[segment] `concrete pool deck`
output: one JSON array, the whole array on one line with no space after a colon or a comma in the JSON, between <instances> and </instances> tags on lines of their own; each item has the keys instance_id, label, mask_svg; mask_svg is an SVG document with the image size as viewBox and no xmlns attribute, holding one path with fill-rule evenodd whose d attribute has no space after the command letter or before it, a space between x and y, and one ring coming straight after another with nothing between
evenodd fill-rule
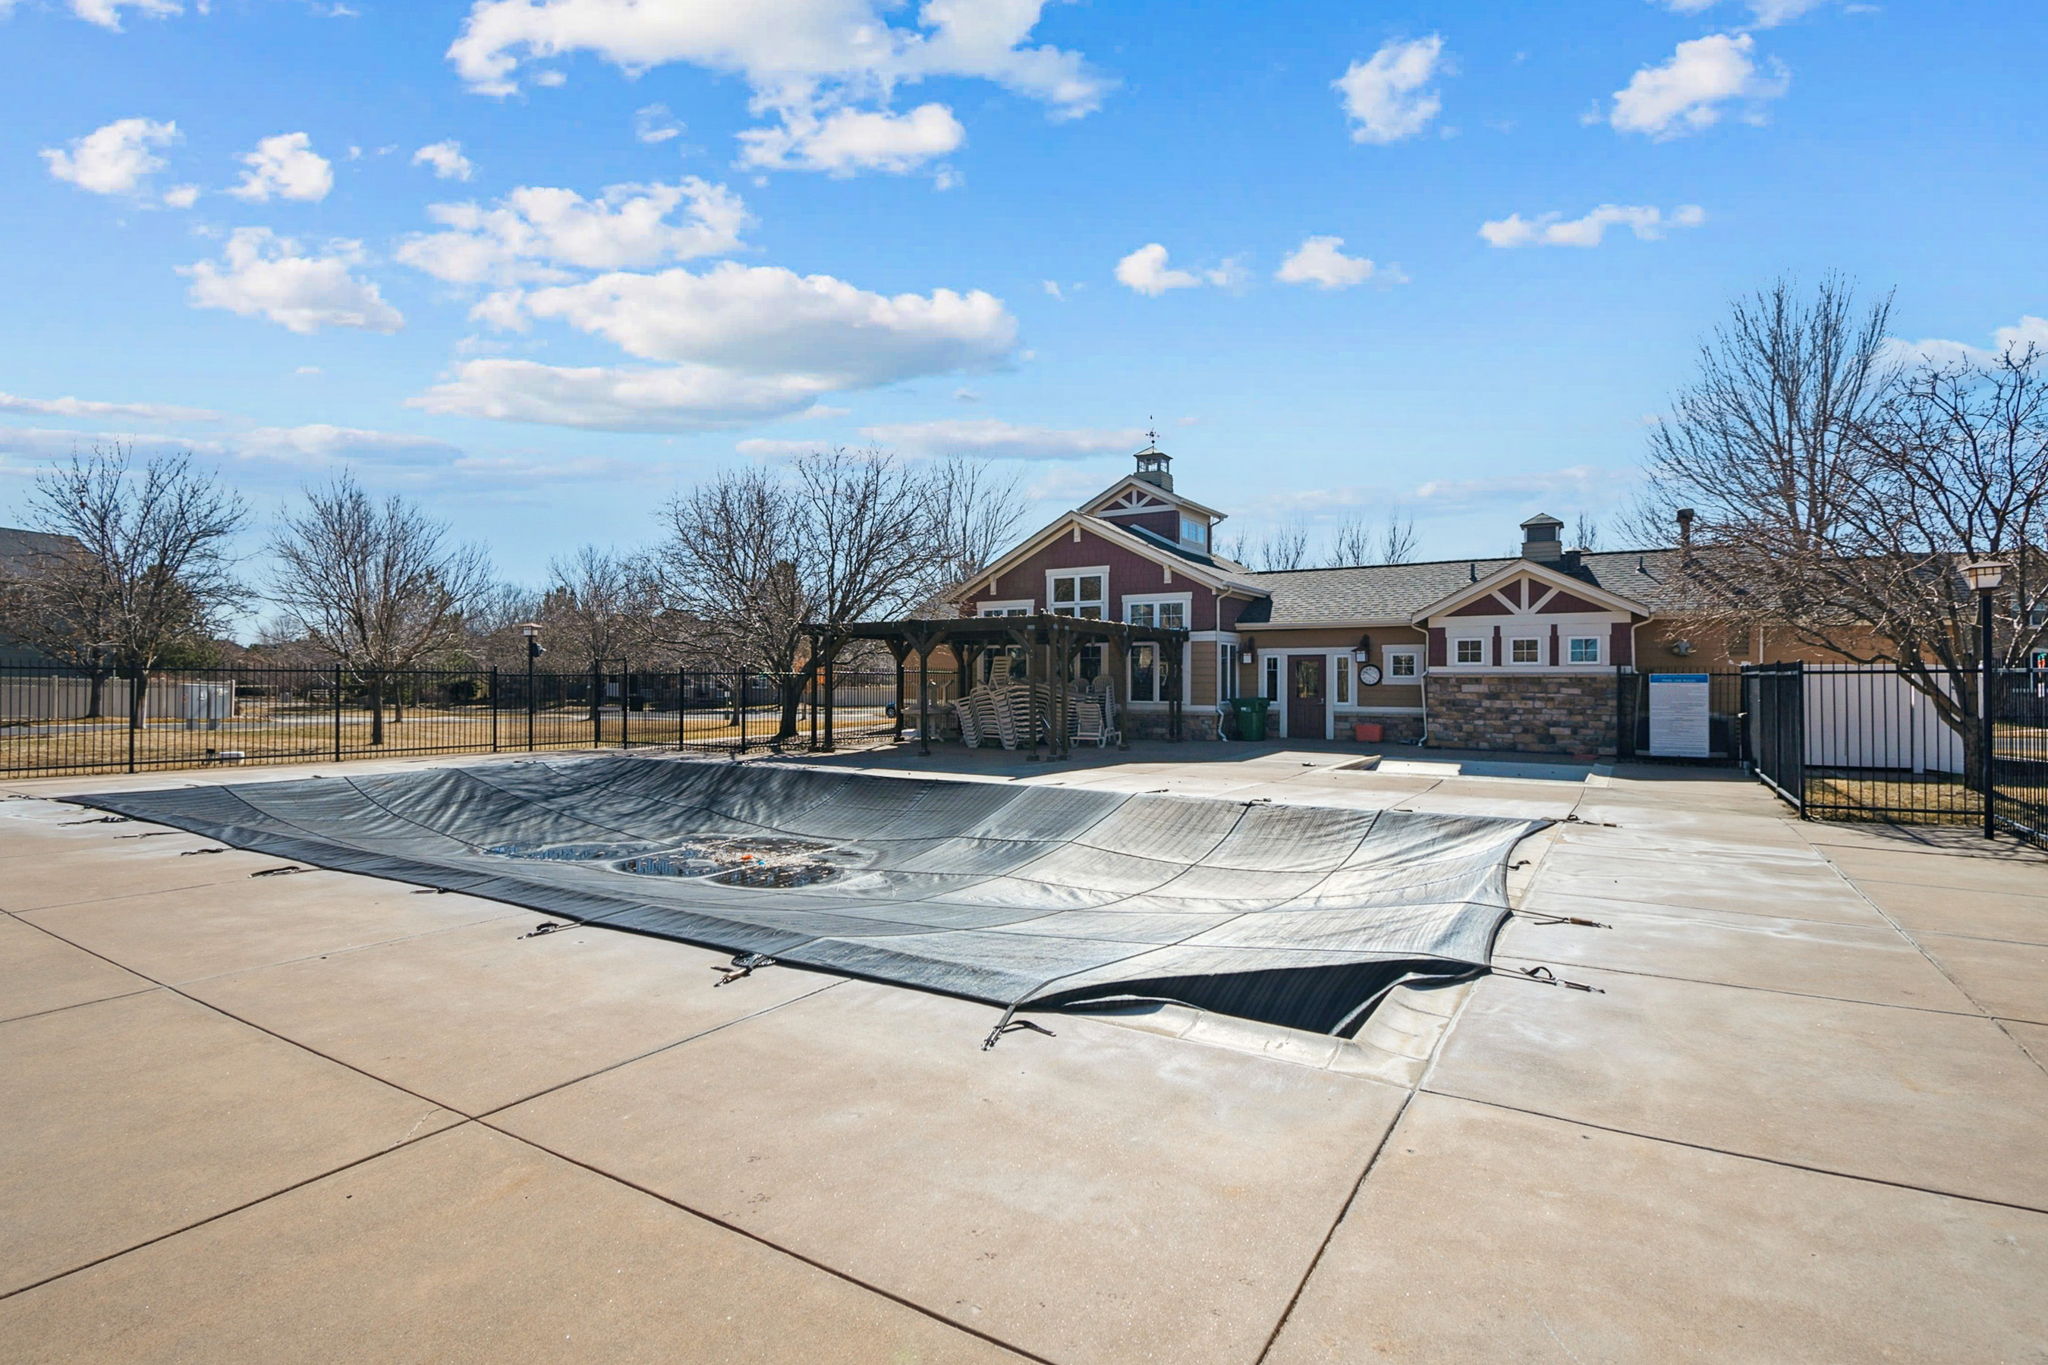
<instances>
[{"instance_id":1,"label":"concrete pool deck","mask_svg":"<svg viewBox=\"0 0 2048 1365\"><path fill-rule=\"evenodd\" d=\"M1138 745L1070 764L1023 764L1005 753L841 754L832 766L1323 804L1572 818L1521 846L1500 965L1543 965L1599 994L1499 976L1478 981L1415 1086L1290 1061L1290 1049L1211 1045L1082 1015L1040 1016L1058 1037L1019 1031L983 1054L989 1007L777 966L713 990L721 955L596 928L525 939L533 912L331 872L251 878L280 860L238 852L51 802L69 792L428 766L423 760L0 784L0 1351L10 1360L561 1360L1128 1361L2048 1359L2048 857L1944 834L1800 823L1756 784L1711 771L1474 767L1413 754L1361 771L1335 748Z\"/></svg>"}]
</instances>

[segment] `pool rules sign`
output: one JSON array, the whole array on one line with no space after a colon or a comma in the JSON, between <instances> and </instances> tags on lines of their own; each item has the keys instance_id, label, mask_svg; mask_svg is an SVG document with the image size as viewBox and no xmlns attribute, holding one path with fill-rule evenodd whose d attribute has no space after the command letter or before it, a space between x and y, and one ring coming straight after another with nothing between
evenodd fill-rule
<instances>
[{"instance_id":1,"label":"pool rules sign","mask_svg":"<svg viewBox=\"0 0 2048 1365\"><path fill-rule=\"evenodd\" d=\"M1706 757L1710 756L1709 697L1709 674L1656 673L1649 676L1649 753L1655 756L1684 757Z\"/></svg>"}]
</instances>

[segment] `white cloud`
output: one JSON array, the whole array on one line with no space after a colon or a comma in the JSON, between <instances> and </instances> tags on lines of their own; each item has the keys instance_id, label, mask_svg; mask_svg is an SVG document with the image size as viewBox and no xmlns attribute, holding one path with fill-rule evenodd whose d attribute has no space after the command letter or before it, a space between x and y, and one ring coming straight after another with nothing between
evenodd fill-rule
<instances>
[{"instance_id":1,"label":"white cloud","mask_svg":"<svg viewBox=\"0 0 2048 1365\"><path fill-rule=\"evenodd\" d=\"M1561 213L1551 212L1527 220L1517 213L1504 219L1485 222L1478 232L1493 247L1554 246L1594 247L1601 244L1609 226L1626 226L1640 240L1657 240L1671 227L1698 227L1707 218L1703 209L1696 205L1678 206L1667 215L1653 206L1600 205L1579 219L1565 220Z\"/></svg>"},{"instance_id":2,"label":"white cloud","mask_svg":"<svg viewBox=\"0 0 2048 1365\"><path fill-rule=\"evenodd\" d=\"M50 399L37 399L0 392L0 411L35 415L156 422L197 421L208 422L220 420L221 414L207 409L165 404L112 402L65 397Z\"/></svg>"},{"instance_id":3,"label":"white cloud","mask_svg":"<svg viewBox=\"0 0 2048 1365\"><path fill-rule=\"evenodd\" d=\"M587 333L603 336L630 354L657 362L702 364L753 375L801 374L838 388L867 387L922 375L991 368L1007 359L1015 345L1016 323L999 299L983 291L880 295L825 275L801 276L780 267L752 267L726 262L697 275L678 268L654 274L610 273L580 284L533 290L516 300L521 317L558 320Z\"/></svg>"},{"instance_id":4,"label":"white cloud","mask_svg":"<svg viewBox=\"0 0 2048 1365\"><path fill-rule=\"evenodd\" d=\"M387 467L442 468L462 454L459 448L442 441L414 435L317 424L292 427L256 427L249 430L199 438L173 434L0 427L0 452L44 458L63 458L74 451L114 445L131 447L143 455L185 451L210 459L249 461L292 468L313 467L344 460Z\"/></svg>"},{"instance_id":5,"label":"white cloud","mask_svg":"<svg viewBox=\"0 0 2048 1365\"><path fill-rule=\"evenodd\" d=\"M697 275L678 268L654 274L612 273L575 285L493 294L476 310L487 322L525 327L535 320L553 320L609 341L653 366L559 367L506 358L467 361L449 380L411 401L430 411L608 430L692 431L809 412L821 396L920 377L996 367L1014 350L1016 323L1001 301L982 291L881 296L830 277L727 262Z\"/></svg>"},{"instance_id":6,"label":"white cloud","mask_svg":"<svg viewBox=\"0 0 2048 1365\"><path fill-rule=\"evenodd\" d=\"M1119 260L1114 271L1115 279L1134 291L1152 297L1177 289L1197 287L1205 284L1221 287L1234 286L1243 280L1243 269L1235 258L1228 259L1217 266L1197 273L1168 266L1168 250L1157 242L1144 245Z\"/></svg>"},{"instance_id":7,"label":"white cloud","mask_svg":"<svg viewBox=\"0 0 2048 1365\"><path fill-rule=\"evenodd\" d=\"M1886 359L1895 364L1931 364L1945 366L1983 366L2006 354L2024 354L2030 347L2048 356L2048 318L2025 314L2017 324L1995 329L1990 347L1983 347L1960 341L1934 338L1912 341L1901 338L1888 338L1885 344Z\"/></svg>"},{"instance_id":8,"label":"white cloud","mask_svg":"<svg viewBox=\"0 0 2048 1365\"><path fill-rule=\"evenodd\" d=\"M816 170L843 177L864 169L899 174L911 172L933 159L953 152L965 141L965 130L947 106L928 102L904 114L841 108L821 117L808 109L784 109L780 126L741 131L741 164L758 168Z\"/></svg>"},{"instance_id":9,"label":"white cloud","mask_svg":"<svg viewBox=\"0 0 2048 1365\"><path fill-rule=\"evenodd\" d=\"M777 0L771 10L695 0L659 4L598 0L475 0L461 33L446 54L461 76L478 92L503 95L516 91L521 65L587 51L631 73L678 61L744 77L763 104L829 88L885 91L895 83L947 76L983 78L1074 115L1095 109L1108 83L1087 68L1080 55L1048 46L1026 46L1045 0L927 0L916 10L916 27L892 26L888 0Z\"/></svg>"},{"instance_id":10,"label":"white cloud","mask_svg":"<svg viewBox=\"0 0 2048 1365\"><path fill-rule=\"evenodd\" d=\"M634 131L637 139L644 144L657 144L679 137L684 130L683 124L676 120L665 104L656 103L639 108L634 115Z\"/></svg>"},{"instance_id":11,"label":"white cloud","mask_svg":"<svg viewBox=\"0 0 2048 1365\"><path fill-rule=\"evenodd\" d=\"M408 401L408 405L435 413L601 430L644 432L685 432L706 430L800 413L834 385L801 375L749 375L705 365L662 367L555 367L520 359L489 358L466 361L453 378Z\"/></svg>"},{"instance_id":12,"label":"white cloud","mask_svg":"<svg viewBox=\"0 0 2048 1365\"><path fill-rule=\"evenodd\" d=\"M322 200L333 186L332 164L311 149L309 134L297 132L263 138L254 150L240 158L247 167L240 182L227 193L251 202L265 202L274 197L311 202Z\"/></svg>"},{"instance_id":13,"label":"white cloud","mask_svg":"<svg viewBox=\"0 0 2048 1365\"><path fill-rule=\"evenodd\" d=\"M1354 61L1333 85L1342 95L1343 108L1353 124L1351 135L1355 142L1387 144L1421 133L1441 109L1441 99L1428 83L1444 71L1442 37L1433 35L1425 38L1384 44L1367 62Z\"/></svg>"},{"instance_id":14,"label":"white cloud","mask_svg":"<svg viewBox=\"0 0 2048 1365\"><path fill-rule=\"evenodd\" d=\"M420 147L412 157L412 165L429 165L438 179L467 181L473 176L474 166L462 152L460 143L454 140L445 140Z\"/></svg>"},{"instance_id":15,"label":"white cloud","mask_svg":"<svg viewBox=\"0 0 2048 1365\"><path fill-rule=\"evenodd\" d=\"M1789 22L1825 5L1830 0L1743 0L1750 13L1753 28L1768 28ZM1677 13L1688 14L1701 13L1714 7L1720 0L1664 0L1665 7Z\"/></svg>"},{"instance_id":16,"label":"white cloud","mask_svg":"<svg viewBox=\"0 0 2048 1365\"><path fill-rule=\"evenodd\" d=\"M1067 461L1102 455L1128 453L1146 440L1143 429L1055 428L1019 425L996 419L938 420L922 422L865 426L858 431L863 441L913 457L971 456L976 458L1030 461Z\"/></svg>"},{"instance_id":17,"label":"white cloud","mask_svg":"<svg viewBox=\"0 0 2048 1365\"><path fill-rule=\"evenodd\" d=\"M1333 236L1310 236L1286 258L1275 274L1276 281L1293 284L1312 284L1324 290L1344 289L1364 283L1379 273L1379 268L1369 258L1346 256L1341 251L1344 238ZM1406 282L1398 271L1390 270L1383 276L1390 282Z\"/></svg>"},{"instance_id":18,"label":"white cloud","mask_svg":"<svg viewBox=\"0 0 2048 1365\"><path fill-rule=\"evenodd\" d=\"M1748 33L1711 35L1679 43L1667 63L1638 70L1625 88L1615 93L1609 122L1618 131L1643 133L1659 141L1704 130L1720 121L1727 103L1742 102L1744 120L1760 123L1762 102L1782 96L1789 87L1789 74L1775 58L1761 68L1754 57L1754 37Z\"/></svg>"},{"instance_id":19,"label":"white cloud","mask_svg":"<svg viewBox=\"0 0 2048 1365\"><path fill-rule=\"evenodd\" d=\"M324 255L303 254L299 243L261 227L237 229L230 235L219 262L203 261L179 270L193 280L188 296L194 307L224 309L243 316L260 315L297 333L312 333L323 327L349 327L393 333L403 326L403 315L384 301L376 285L356 279L350 268L363 260L359 243L330 242Z\"/></svg>"},{"instance_id":20,"label":"white cloud","mask_svg":"<svg viewBox=\"0 0 2048 1365\"><path fill-rule=\"evenodd\" d=\"M450 283L564 280L566 268L605 270L658 264L735 251L748 218L741 198L724 187L690 177L673 184L624 184L607 187L600 198L592 201L569 189L520 186L488 209L472 202L430 205L428 216L448 230L411 237L396 250L398 260ZM683 221L670 220L682 208Z\"/></svg>"},{"instance_id":21,"label":"white cloud","mask_svg":"<svg viewBox=\"0 0 2048 1365\"><path fill-rule=\"evenodd\" d=\"M745 80L755 113L775 115L781 126L748 130L741 138L747 164L838 172L915 166L958 145L963 134L945 106L926 105L903 116L889 110L896 88L934 78L980 78L1044 103L1056 117L1077 117L1095 110L1111 83L1088 67L1080 54L1030 41L1047 0L925 0L913 9L895 0L779 0L747 7L709 0L473 0L468 19L446 55L463 79L480 94L510 95L525 81L557 84L559 73L533 64L589 52L632 74L670 63L686 63Z\"/></svg>"},{"instance_id":22,"label":"white cloud","mask_svg":"<svg viewBox=\"0 0 2048 1365\"><path fill-rule=\"evenodd\" d=\"M158 18L173 16L183 12L182 4L177 0L70 0L70 8L77 17L112 31L121 31L121 10L125 8L147 17Z\"/></svg>"},{"instance_id":23,"label":"white cloud","mask_svg":"<svg viewBox=\"0 0 2048 1365\"><path fill-rule=\"evenodd\" d=\"M459 448L441 440L407 434L316 424L291 427L260 427L230 438L228 445L238 457L294 464L322 464L342 459L385 465L440 465L462 454Z\"/></svg>"},{"instance_id":24,"label":"white cloud","mask_svg":"<svg viewBox=\"0 0 2048 1365\"><path fill-rule=\"evenodd\" d=\"M176 122L129 118L114 121L70 142L67 149L47 148L40 153L53 177L97 194L135 194L142 189L144 180L167 163L153 152L180 139Z\"/></svg>"},{"instance_id":25,"label":"white cloud","mask_svg":"<svg viewBox=\"0 0 2048 1365\"><path fill-rule=\"evenodd\" d=\"M199 186L190 184L173 186L163 194L162 201L167 207L183 209L192 207L200 196Z\"/></svg>"}]
</instances>

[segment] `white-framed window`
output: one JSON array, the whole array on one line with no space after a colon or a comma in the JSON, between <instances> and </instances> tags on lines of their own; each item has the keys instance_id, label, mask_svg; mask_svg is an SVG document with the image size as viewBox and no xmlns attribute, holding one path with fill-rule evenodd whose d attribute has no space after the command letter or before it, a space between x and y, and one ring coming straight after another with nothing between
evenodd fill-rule
<instances>
[{"instance_id":1,"label":"white-framed window","mask_svg":"<svg viewBox=\"0 0 2048 1365\"><path fill-rule=\"evenodd\" d=\"M1132 642L1130 649L1130 679L1129 698L1132 703L1167 702L1175 698L1175 681L1162 654L1162 647L1155 642Z\"/></svg>"},{"instance_id":2,"label":"white-framed window","mask_svg":"<svg viewBox=\"0 0 2048 1365\"><path fill-rule=\"evenodd\" d=\"M1485 660L1485 641L1475 638L1461 638L1454 642L1455 651L1454 659L1457 664L1464 665L1482 664Z\"/></svg>"},{"instance_id":3,"label":"white-framed window","mask_svg":"<svg viewBox=\"0 0 2048 1365\"><path fill-rule=\"evenodd\" d=\"M1351 685L1353 660L1349 654L1339 654L1333 657L1333 705L1350 705L1352 700Z\"/></svg>"},{"instance_id":4,"label":"white-framed window","mask_svg":"<svg viewBox=\"0 0 2048 1365\"><path fill-rule=\"evenodd\" d=\"M1510 640L1509 662L1516 665L1535 665L1541 663L1541 640L1533 637L1515 637Z\"/></svg>"},{"instance_id":5,"label":"white-framed window","mask_svg":"<svg viewBox=\"0 0 2048 1365\"><path fill-rule=\"evenodd\" d=\"M1390 679L1412 679L1420 676L1420 656L1417 650L1390 650L1386 652L1387 667L1386 676Z\"/></svg>"},{"instance_id":6,"label":"white-framed window","mask_svg":"<svg viewBox=\"0 0 2048 1365\"><path fill-rule=\"evenodd\" d=\"M1226 701L1236 698L1240 692L1240 671L1241 649L1238 644L1222 643L1219 647L1218 701Z\"/></svg>"},{"instance_id":7,"label":"white-framed window","mask_svg":"<svg viewBox=\"0 0 2048 1365\"><path fill-rule=\"evenodd\" d=\"M1048 597L1053 614L1068 615L1091 619L1103 619L1105 615L1107 571L1105 567L1077 571L1053 572L1048 574Z\"/></svg>"},{"instance_id":8,"label":"white-framed window","mask_svg":"<svg viewBox=\"0 0 2048 1365\"><path fill-rule=\"evenodd\" d=\"M1271 702L1278 703L1280 699L1281 677L1279 656L1269 654L1265 660L1264 696Z\"/></svg>"},{"instance_id":9,"label":"white-framed window","mask_svg":"<svg viewBox=\"0 0 2048 1365\"><path fill-rule=\"evenodd\" d=\"M1180 538L1183 544L1205 549L1208 545L1209 531L1207 523L1200 519L1182 515L1180 523Z\"/></svg>"},{"instance_id":10,"label":"white-framed window","mask_svg":"<svg viewBox=\"0 0 2048 1365\"><path fill-rule=\"evenodd\" d=\"M978 615L982 617L998 617L1023 616L1031 614L1034 604L1028 600L989 601L979 604Z\"/></svg>"},{"instance_id":11,"label":"white-framed window","mask_svg":"<svg viewBox=\"0 0 2048 1365\"><path fill-rule=\"evenodd\" d=\"M1571 637L1568 641L1568 661L1573 664L1598 664L1601 660L1601 643L1598 637Z\"/></svg>"},{"instance_id":12,"label":"white-framed window","mask_svg":"<svg viewBox=\"0 0 2048 1365\"><path fill-rule=\"evenodd\" d=\"M1129 624L1180 629L1185 629L1187 622L1187 596L1181 595L1172 597L1148 598L1125 598L1126 619Z\"/></svg>"}]
</instances>

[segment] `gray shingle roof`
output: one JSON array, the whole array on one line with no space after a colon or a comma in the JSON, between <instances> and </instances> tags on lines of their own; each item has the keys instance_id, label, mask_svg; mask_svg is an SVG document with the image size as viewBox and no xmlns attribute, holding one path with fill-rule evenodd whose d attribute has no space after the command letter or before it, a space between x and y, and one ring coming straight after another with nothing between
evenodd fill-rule
<instances>
[{"instance_id":1,"label":"gray shingle roof","mask_svg":"<svg viewBox=\"0 0 2048 1365\"><path fill-rule=\"evenodd\" d=\"M35 560L44 556L67 553L77 548L77 542L69 537L38 532L20 528L0 527L0 569L20 570L31 566Z\"/></svg>"},{"instance_id":2,"label":"gray shingle roof","mask_svg":"<svg viewBox=\"0 0 2048 1365\"><path fill-rule=\"evenodd\" d=\"M1241 624L1403 619L1438 600L1515 562L1512 558L1459 559L1433 562L1243 574L1245 581L1270 595L1267 601L1254 602L1239 619ZM1576 570L1555 564L1544 566L1659 611L1676 610L1682 605L1677 549L1585 553Z\"/></svg>"}]
</instances>

